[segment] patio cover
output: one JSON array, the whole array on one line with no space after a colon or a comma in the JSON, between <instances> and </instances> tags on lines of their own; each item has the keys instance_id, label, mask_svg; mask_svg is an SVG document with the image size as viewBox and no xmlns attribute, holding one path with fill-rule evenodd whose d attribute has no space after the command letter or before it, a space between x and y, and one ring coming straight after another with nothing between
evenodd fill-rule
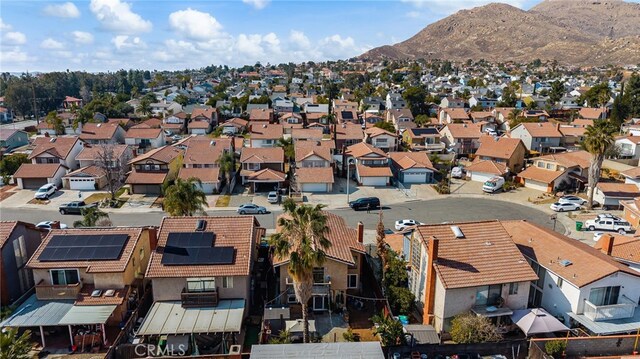
<instances>
[{"instance_id":1,"label":"patio cover","mask_svg":"<svg viewBox=\"0 0 640 359\"><path fill-rule=\"evenodd\" d=\"M38 300L35 294L34 294L21 304L8 319L0 323L0 327L28 327L51 326L57 326L62 318L70 311L73 306L74 300Z\"/></svg>"},{"instance_id":2,"label":"patio cover","mask_svg":"<svg viewBox=\"0 0 640 359\"><path fill-rule=\"evenodd\" d=\"M250 357L253 359L272 359L295 358L311 358L320 359L324 358L331 359L385 359L380 342L337 342L335 343L318 343L296 344L284 344L252 345Z\"/></svg>"},{"instance_id":3,"label":"patio cover","mask_svg":"<svg viewBox=\"0 0 640 359\"><path fill-rule=\"evenodd\" d=\"M100 324L104 324L112 314L116 307L116 305L95 305L91 306L73 306L60 321L58 325L79 325Z\"/></svg>"},{"instance_id":4,"label":"patio cover","mask_svg":"<svg viewBox=\"0 0 640 359\"><path fill-rule=\"evenodd\" d=\"M405 332L412 334L416 344L440 344L440 339L434 327L430 325L408 324L410 325L404 325Z\"/></svg>"},{"instance_id":5,"label":"patio cover","mask_svg":"<svg viewBox=\"0 0 640 359\"><path fill-rule=\"evenodd\" d=\"M561 331L568 331L569 329L557 319L543 309L536 308L532 309L515 310L511 318L512 320L527 336L535 334L550 333Z\"/></svg>"},{"instance_id":6,"label":"patio cover","mask_svg":"<svg viewBox=\"0 0 640 359\"><path fill-rule=\"evenodd\" d=\"M285 323L285 329L291 333L302 333L303 331L303 321L300 319L296 320L287 320ZM308 320L309 324L309 332L316 332L315 321L316 320Z\"/></svg>"},{"instance_id":7,"label":"patio cover","mask_svg":"<svg viewBox=\"0 0 640 359\"><path fill-rule=\"evenodd\" d=\"M264 309L263 321L264 320L274 320L278 319L282 316L283 319L289 319L290 317L290 308L288 307L269 307Z\"/></svg>"},{"instance_id":8,"label":"patio cover","mask_svg":"<svg viewBox=\"0 0 640 359\"><path fill-rule=\"evenodd\" d=\"M608 335L628 333L636 333L640 328L640 310L636 309L633 317L629 318L608 320L606 321L593 321L585 316L584 314L576 314L572 312L567 313L570 317L577 321L591 331L597 335Z\"/></svg>"},{"instance_id":9,"label":"patio cover","mask_svg":"<svg viewBox=\"0 0 640 359\"><path fill-rule=\"evenodd\" d=\"M221 300L217 307L187 308L183 308L180 301L176 301L158 302L154 303L137 334L142 336L147 335L177 334L200 333L219 333L240 332L244 315L245 299L235 299L233 300Z\"/></svg>"}]
</instances>

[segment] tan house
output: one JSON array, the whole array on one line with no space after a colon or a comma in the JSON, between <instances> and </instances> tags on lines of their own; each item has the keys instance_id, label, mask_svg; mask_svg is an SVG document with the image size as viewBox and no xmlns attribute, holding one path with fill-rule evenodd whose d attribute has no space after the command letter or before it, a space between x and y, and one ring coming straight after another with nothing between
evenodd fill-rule
<instances>
[{"instance_id":1,"label":"tan house","mask_svg":"<svg viewBox=\"0 0 640 359\"><path fill-rule=\"evenodd\" d=\"M176 178L181 165L183 155L183 151L173 146L165 146L150 151L131 160L129 164L133 167L126 180L125 183L131 186L131 193L135 194L156 195L161 195L163 191L163 185Z\"/></svg>"},{"instance_id":2,"label":"tan house","mask_svg":"<svg viewBox=\"0 0 640 359\"><path fill-rule=\"evenodd\" d=\"M217 138L213 139L202 136L190 137L183 144L186 148L183 160L183 167L179 170L178 177L184 180L194 177L199 179L201 183L197 185L206 194L211 194L219 192L221 183L221 176L218 163L219 158L225 153L232 153L233 149L233 143L231 138Z\"/></svg>"},{"instance_id":3,"label":"tan house","mask_svg":"<svg viewBox=\"0 0 640 359\"><path fill-rule=\"evenodd\" d=\"M585 151L575 151L573 152L564 152L537 157L532 165L518 174L518 179L525 187L551 193L563 187L581 189L587 182L588 171L591 159L591 155Z\"/></svg>"},{"instance_id":4,"label":"tan house","mask_svg":"<svg viewBox=\"0 0 640 359\"><path fill-rule=\"evenodd\" d=\"M448 149L454 151L458 154L473 154L479 148L479 140L482 135L482 128L480 124L466 123L450 123L440 130L440 134Z\"/></svg>"},{"instance_id":5,"label":"tan house","mask_svg":"<svg viewBox=\"0 0 640 359\"><path fill-rule=\"evenodd\" d=\"M388 186L391 178L393 175L389 165L389 160L386 153L380 149L376 148L369 144L362 142L348 147L345 152L346 162L346 166L354 167L355 171L351 172L358 183L364 186Z\"/></svg>"},{"instance_id":6,"label":"tan house","mask_svg":"<svg viewBox=\"0 0 640 359\"><path fill-rule=\"evenodd\" d=\"M377 148L379 148L386 152L397 149L398 136L394 133L388 131L374 126L368 128L364 130L365 136L365 142L370 144Z\"/></svg>"},{"instance_id":7,"label":"tan house","mask_svg":"<svg viewBox=\"0 0 640 359\"><path fill-rule=\"evenodd\" d=\"M336 149L337 153L342 153L344 148L364 141L364 132L361 125L350 123L344 123L336 126L334 135L336 139ZM331 125L331 132L335 128Z\"/></svg>"},{"instance_id":8,"label":"tan house","mask_svg":"<svg viewBox=\"0 0 640 359\"><path fill-rule=\"evenodd\" d=\"M502 137L497 138L487 135L485 135L480 138L480 145L476 153L476 158L483 160L488 160L505 165L513 174L523 169L524 164L525 155L527 151L526 148L520 139L516 138Z\"/></svg>"},{"instance_id":9,"label":"tan house","mask_svg":"<svg viewBox=\"0 0 640 359\"><path fill-rule=\"evenodd\" d=\"M39 137L34 140L33 145L34 147L28 158L32 162L22 164L14 174L14 178L17 184L20 189L36 189L48 183L52 183L59 187L62 187L62 177L70 170L74 170L78 168L77 156L83 148L83 142L76 136L59 136L57 137Z\"/></svg>"},{"instance_id":10,"label":"tan house","mask_svg":"<svg viewBox=\"0 0 640 359\"><path fill-rule=\"evenodd\" d=\"M295 143L295 158L296 166L294 176L294 183L298 190L302 192L331 192L334 181L333 155L334 147L333 141L299 141Z\"/></svg>"},{"instance_id":11,"label":"tan house","mask_svg":"<svg viewBox=\"0 0 640 359\"><path fill-rule=\"evenodd\" d=\"M285 160L284 151L281 147L273 147L271 148L243 148L240 159L241 167L240 175L242 179L242 184L251 184L251 190L254 192L260 192L277 190L287 178L284 172L284 164Z\"/></svg>"},{"instance_id":12,"label":"tan house","mask_svg":"<svg viewBox=\"0 0 640 359\"><path fill-rule=\"evenodd\" d=\"M445 149L445 145L441 140L441 133L434 127L424 127L409 129L403 132L402 137L404 143L407 144L412 151L416 151L439 152Z\"/></svg>"},{"instance_id":13,"label":"tan house","mask_svg":"<svg viewBox=\"0 0 640 359\"><path fill-rule=\"evenodd\" d=\"M114 119L104 123L87 123L83 125L79 138L86 143L93 144L108 144L124 143L125 132L124 128L120 125L119 119Z\"/></svg>"}]
</instances>

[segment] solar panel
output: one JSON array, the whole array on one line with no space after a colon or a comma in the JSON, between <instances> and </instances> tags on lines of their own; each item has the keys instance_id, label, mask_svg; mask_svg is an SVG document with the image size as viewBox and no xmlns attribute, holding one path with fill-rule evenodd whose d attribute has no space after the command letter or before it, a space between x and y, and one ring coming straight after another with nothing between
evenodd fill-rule
<instances>
[{"instance_id":1,"label":"solar panel","mask_svg":"<svg viewBox=\"0 0 640 359\"><path fill-rule=\"evenodd\" d=\"M41 261L80 261L103 260L115 260L119 259L128 238L128 234L97 234L95 235L57 235L53 236L38 258Z\"/></svg>"},{"instance_id":2,"label":"solar panel","mask_svg":"<svg viewBox=\"0 0 640 359\"><path fill-rule=\"evenodd\" d=\"M191 265L214 264L233 264L235 251L234 247L213 247L214 233L210 232L192 232L182 233L177 232L169 234L162 258L161 263L164 265Z\"/></svg>"},{"instance_id":3,"label":"solar panel","mask_svg":"<svg viewBox=\"0 0 640 359\"><path fill-rule=\"evenodd\" d=\"M179 247L186 248L196 248L194 247L208 248L212 247L214 243L214 232L174 232L168 234L167 241L167 246Z\"/></svg>"}]
</instances>

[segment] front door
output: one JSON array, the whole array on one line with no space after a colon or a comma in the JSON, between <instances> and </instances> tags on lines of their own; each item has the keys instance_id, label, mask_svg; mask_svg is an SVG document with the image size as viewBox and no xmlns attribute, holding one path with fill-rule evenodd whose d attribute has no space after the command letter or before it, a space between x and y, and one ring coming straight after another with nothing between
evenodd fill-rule
<instances>
[{"instance_id":1,"label":"front door","mask_svg":"<svg viewBox=\"0 0 640 359\"><path fill-rule=\"evenodd\" d=\"M318 296L313 296L313 310L316 311L320 311L327 310L327 301L328 301L326 296L316 295Z\"/></svg>"}]
</instances>

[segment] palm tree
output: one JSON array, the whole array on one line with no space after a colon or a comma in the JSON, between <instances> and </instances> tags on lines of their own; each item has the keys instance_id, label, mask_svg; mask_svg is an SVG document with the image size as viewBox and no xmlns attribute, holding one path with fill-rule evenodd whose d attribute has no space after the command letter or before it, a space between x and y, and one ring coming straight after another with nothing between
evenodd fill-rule
<instances>
[{"instance_id":1,"label":"palm tree","mask_svg":"<svg viewBox=\"0 0 640 359\"><path fill-rule=\"evenodd\" d=\"M511 128L515 127L516 124L517 126L517 120L518 122L521 112L521 111L517 109L513 109L509 114L508 116L509 124Z\"/></svg>"},{"instance_id":2,"label":"palm tree","mask_svg":"<svg viewBox=\"0 0 640 359\"><path fill-rule=\"evenodd\" d=\"M381 261L381 280L383 280L386 269L387 263L387 245L385 241L385 230L383 220L383 214L381 209L379 215L379 219L376 230L376 245L378 256Z\"/></svg>"},{"instance_id":3,"label":"palm tree","mask_svg":"<svg viewBox=\"0 0 640 359\"><path fill-rule=\"evenodd\" d=\"M109 226L111 225L108 214L102 211L97 207L90 207L82 210L83 219L74 222L73 225L75 228L84 227Z\"/></svg>"},{"instance_id":4,"label":"palm tree","mask_svg":"<svg viewBox=\"0 0 640 359\"><path fill-rule=\"evenodd\" d=\"M235 169L235 159L233 153L223 153L216 161L219 168L221 174L226 177L227 181L227 185L231 185L231 174Z\"/></svg>"},{"instance_id":5,"label":"palm tree","mask_svg":"<svg viewBox=\"0 0 640 359\"><path fill-rule=\"evenodd\" d=\"M164 208L171 216L192 216L198 213L204 213L204 208L207 204L205 193L201 189L201 181L194 177L185 180L177 178L174 184L168 187L165 192L165 197L163 202Z\"/></svg>"},{"instance_id":6,"label":"palm tree","mask_svg":"<svg viewBox=\"0 0 640 359\"><path fill-rule=\"evenodd\" d=\"M594 190L598 183L603 162L607 151L614 142L614 134L616 130L610 123L605 120L596 120L593 125L587 126L585 133L585 138L581 146L592 155L588 176L588 197L587 208L592 210Z\"/></svg>"},{"instance_id":7,"label":"palm tree","mask_svg":"<svg viewBox=\"0 0 640 359\"><path fill-rule=\"evenodd\" d=\"M28 355L32 347L30 340L30 336L31 332L29 330L25 331L22 335L18 336L18 330L15 328L8 328L8 330L0 332L0 359L27 359L32 357Z\"/></svg>"},{"instance_id":8,"label":"palm tree","mask_svg":"<svg viewBox=\"0 0 640 359\"><path fill-rule=\"evenodd\" d=\"M45 118L46 123L52 126L54 130L56 135L64 135L65 133L65 128L64 123L62 117L58 116L58 115L56 111L50 111Z\"/></svg>"},{"instance_id":9,"label":"palm tree","mask_svg":"<svg viewBox=\"0 0 640 359\"><path fill-rule=\"evenodd\" d=\"M277 140L277 146L283 148L284 152L286 158L290 160L290 161L295 158L295 151L293 142L292 138L284 138L284 137Z\"/></svg>"},{"instance_id":10,"label":"palm tree","mask_svg":"<svg viewBox=\"0 0 640 359\"><path fill-rule=\"evenodd\" d=\"M308 303L312 296L313 280L313 268L323 266L325 258L325 251L332 245L326 237L328 231L326 214L322 212L323 205L312 206L308 205L297 205L292 201L285 201L283 205L286 214L278 219L277 224L280 229L278 233L272 235L269 241L274 250L275 257L282 260L288 259L288 272L294 283L293 285L296 298L302 305L303 325L303 339L305 343L309 343Z\"/></svg>"},{"instance_id":11,"label":"palm tree","mask_svg":"<svg viewBox=\"0 0 640 359\"><path fill-rule=\"evenodd\" d=\"M152 111L151 106L151 102L145 97L144 96L140 102L139 109L140 113L141 113L146 116L150 115Z\"/></svg>"}]
</instances>

